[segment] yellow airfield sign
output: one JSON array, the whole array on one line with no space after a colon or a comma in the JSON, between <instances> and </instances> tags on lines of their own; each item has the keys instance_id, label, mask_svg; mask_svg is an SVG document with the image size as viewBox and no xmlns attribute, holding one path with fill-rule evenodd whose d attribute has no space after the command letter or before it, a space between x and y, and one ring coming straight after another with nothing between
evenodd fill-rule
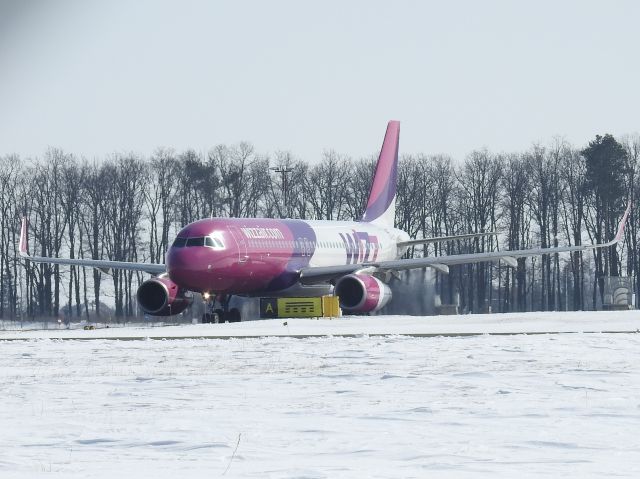
<instances>
[{"instance_id":1,"label":"yellow airfield sign","mask_svg":"<svg viewBox=\"0 0 640 479\"><path fill-rule=\"evenodd\" d=\"M299 297L277 298L260 298L260 318L279 318L308 317L339 316L339 305L338 297L332 296L325 296L321 297Z\"/></svg>"}]
</instances>

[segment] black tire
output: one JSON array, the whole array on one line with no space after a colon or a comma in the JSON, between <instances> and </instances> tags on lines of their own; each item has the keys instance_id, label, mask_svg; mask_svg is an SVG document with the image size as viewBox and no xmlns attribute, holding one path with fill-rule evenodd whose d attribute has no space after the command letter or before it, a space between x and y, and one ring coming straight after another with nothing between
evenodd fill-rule
<instances>
[{"instance_id":1,"label":"black tire","mask_svg":"<svg viewBox=\"0 0 640 479\"><path fill-rule=\"evenodd\" d=\"M239 310L240 309L234 308L229 311L228 315L229 319L229 322L240 322L241 320L241 314Z\"/></svg>"},{"instance_id":2,"label":"black tire","mask_svg":"<svg viewBox=\"0 0 640 479\"><path fill-rule=\"evenodd\" d=\"M212 316L214 320L213 322L218 323L224 323L226 318L225 317L224 311L220 309L215 309L212 315Z\"/></svg>"}]
</instances>

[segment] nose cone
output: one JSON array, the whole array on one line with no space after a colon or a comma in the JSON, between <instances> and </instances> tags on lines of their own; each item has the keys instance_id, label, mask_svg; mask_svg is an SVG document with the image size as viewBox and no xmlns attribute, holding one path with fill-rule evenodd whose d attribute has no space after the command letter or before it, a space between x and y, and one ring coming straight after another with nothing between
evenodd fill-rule
<instances>
[{"instance_id":1,"label":"nose cone","mask_svg":"<svg viewBox=\"0 0 640 479\"><path fill-rule=\"evenodd\" d=\"M229 285L229 266L238 258L238 249L235 242L218 220L201 220L185 227L178 234L178 239L167 252L166 261L167 271L171 280L183 287L196 292L225 292ZM222 243L211 246L202 245L194 246L188 238L198 238L202 240L215 232L216 236Z\"/></svg>"},{"instance_id":2,"label":"nose cone","mask_svg":"<svg viewBox=\"0 0 640 479\"><path fill-rule=\"evenodd\" d=\"M203 257L205 247L171 247L167 253L166 261L167 271L171 280L183 287L195 291L203 291L206 286L203 276L206 272L211 259Z\"/></svg>"}]
</instances>

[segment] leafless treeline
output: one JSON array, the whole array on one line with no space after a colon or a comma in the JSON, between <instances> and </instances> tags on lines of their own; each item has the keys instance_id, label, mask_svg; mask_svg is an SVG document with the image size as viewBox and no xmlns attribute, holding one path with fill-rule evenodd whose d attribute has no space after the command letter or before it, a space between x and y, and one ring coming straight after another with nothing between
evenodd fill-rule
<instances>
[{"instance_id":1,"label":"leafless treeline","mask_svg":"<svg viewBox=\"0 0 640 479\"><path fill-rule=\"evenodd\" d=\"M117 155L99 162L89 162L57 149L51 149L39 160L24 160L14 155L0 157L0 318L35 317L93 317L107 314L100 305L114 303L116 317L136 316L135 292L144 275L129 272L97 270L28 264L26 268L16 255L21 216L29 218L32 254L132 261L161 262L173 236L184 225L199 218L213 216L265 216L339 220L358 218L366 201L376 157L354 160L330 150L324 153L320 162L311 165L284 151L270 157L258 154L248 142L230 146L219 145L206 154L159 149L148 159L133 155ZM398 179L397 226L417 238L473 232L499 231L500 235L468 242L444 243L412 249L410 255L459 253L602 242L612 237L628 196L640 198L640 137L625 137L619 142L607 136L598 138L581 151L559 139L517 154L495 154L485 150L474 151L459 163L444 155L402 156ZM592 309L601 303L604 275L631 275L638 289L640 217L632 211L622 256L611 249L600 252L518 260L516 269L500 263L452 267L449 275L436 274L436 286L444 302L452 303L459 292L462 310L483 312L490 303L495 311ZM270 165L288 169L287 194L283 191L283 176L270 170Z\"/></svg>"}]
</instances>

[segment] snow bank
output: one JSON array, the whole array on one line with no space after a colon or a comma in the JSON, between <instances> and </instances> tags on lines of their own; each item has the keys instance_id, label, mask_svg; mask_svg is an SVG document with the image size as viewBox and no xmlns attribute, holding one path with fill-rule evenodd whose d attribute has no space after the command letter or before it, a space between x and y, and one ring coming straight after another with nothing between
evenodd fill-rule
<instances>
[{"instance_id":1,"label":"snow bank","mask_svg":"<svg viewBox=\"0 0 640 479\"><path fill-rule=\"evenodd\" d=\"M105 328L87 331L74 330L0 331L0 339L82 339L207 338L252 337L275 336L318 336L399 335L427 336L448 335L499 334L577 332L635 332L640 330L640 311L619 311L615 312L551 312L419 317L413 316L365 316L330 319L287 319L252 321L239 323L186 325L155 327L138 326L118 328Z\"/></svg>"}]
</instances>

